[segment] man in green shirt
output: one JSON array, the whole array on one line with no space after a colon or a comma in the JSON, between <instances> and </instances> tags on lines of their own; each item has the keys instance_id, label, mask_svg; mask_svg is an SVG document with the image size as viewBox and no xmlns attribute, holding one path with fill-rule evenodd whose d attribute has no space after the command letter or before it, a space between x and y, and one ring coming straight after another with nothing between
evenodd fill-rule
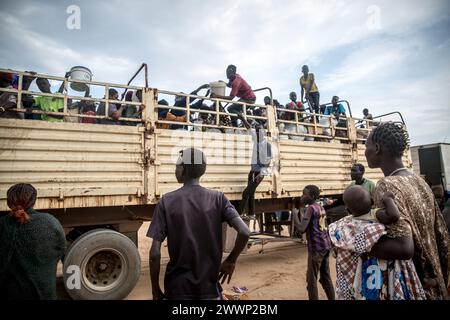
<instances>
[{"instance_id":1,"label":"man in green shirt","mask_svg":"<svg viewBox=\"0 0 450 320\"><path fill-rule=\"evenodd\" d=\"M358 163L357 163L352 166L351 171L351 176L352 182L349 186L355 185L359 185L366 189L371 195L372 196L375 189L375 183L372 181L363 177L365 172L365 168L362 164Z\"/></svg>"},{"instance_id":2,"label":"man in green shirt","mask_svg":"<svg viewBox=\"0 0 450 320\"><path fill-rule=\"evenodd\" d=\"M64 106L64 102L63 98L50 97L46 96L39 96L34 99L35 105L43 111L52 112L63 112ZM36 83L41 92L46 93L51 93L51 86L48 79L44 78L36 78ZM45 121L56 122L63 122L63 116L49 115L42 115L41 119ZM62 94L64 89L64 82L63 82L56 94Z\"/></svg>"}]
</instances>

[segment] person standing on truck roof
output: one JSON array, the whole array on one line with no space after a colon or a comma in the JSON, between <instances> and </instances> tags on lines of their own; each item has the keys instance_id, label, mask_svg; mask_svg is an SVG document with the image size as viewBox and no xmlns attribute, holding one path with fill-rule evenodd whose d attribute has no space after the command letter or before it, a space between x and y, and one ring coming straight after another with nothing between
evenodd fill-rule
<instances>
[{"instance_id":1,"label":"person standing on truck roof","mask_svg":"<svg viewBox=\"0 0 450 320\"><path fill-rule=\"evenodd\" d=\"M295 227L302 234L306 232L308 249L308 264L306 277L309 300L319 300L317 282L317 277L320 271L320 283L327 296L328 300L335 300L335 293L333 283L330 275L329 260L330 252L332 248L330 236L329 237L325 209L316 201L319 199L320 189L314 185L307 185L303 190L303 194L300 201L301 206L308 205L300 222L297 215L293 215Z\"/></svg>"},{"instance_id":2,"label":"person standing on truck roof","mask_svg":"<svg viewBox=\"0 0 450 320\"><path fill-rule=\"evenodd\" d=\"M404 258L396 255L394 248L404 244L407 237L412 237L414 242L413 251L413 261L418 274L428 299L449 299L449 294L446 287L448 282L450 271L450 237L442 215L437 206L431 189L421 177L407 170L402 161L402 157L409 143L408 135L401 125L390 122L379 124L371 133L366 142L366 148L365 155L370 168L380 168L385 177L377 182L374 197L376 207L383 208L382 197L386 192L392 192L395 197L395 202L400 212L401 218L390 226L391 233L382 237L372 249L371 254L377 258L394 260Z\"/></svg>"},{"instance_id":3,"label":"person standing on truck roof","mask_svg":"<svg viewBox=\"0 0 450 320\"><path fill-rule=\"evenodd\" d=\"M10 187L7 193L7 204L11 212L0 217L0 300L33 300L42 299L47 300L56 299L56 281L57 265L64 253L66 243L64 230L58 220L49 214L34 211L33 207L37 196L37 191L32 185L20 183Z\"/></svg>"},{"instance_id":4,"label":"person standing on truck roof","mask_svg":"<svg viewBox=\"0 0 450 320\"><path fill-rule=\"evenodd\" d=\"M267 141L266 132L261 124L255 121L253 123L255 128L252 128L250 124L243 116L242 112L238 112L238 117L240 118L247 130L249 130L252 137L253 145L252 152L251 169L248 175L248 181L247 186L243 192L241 200L238 209L238 211L241 216L248 206L248 215L254 216L255 213L254 194L258 186L264 178L264 176L268 175L268 168L270 165L272 158L272 151L271 144Z\"/></svg>"},{"instance_id":5,"label":"person standing on truck roof","mask_svg":"<svg viewBox=\"0 0 450 320\"><path fill-rule=\"evenodd\" d=\"M303 75L301 76L299 81L301 88L301 101L304 102L304 101L309 102L309 106L313 109L309 111L316 113L316 114L323 113L323 110L320 109L320 94L317 86L315 81L315 77L313 73L309 73L309 67L306 65L302 65L302 71Z\"/></svg>"},{"instance_id":6,"label":"person standing on truck roof","mask_svg":"<svg viewBox=\"0 0 450 320\"><path fill-rule=\"evenodd\" d=\"M361 163L356 163L351 167L351 171L350 173L352 181L349 186L357 185L361 186L367 190L372 197L373 197L374 192L375 188L375 183L372 181L366 178L364 178L365 168Z\"/></svg>"},{"instance_id":7,"label":"person standing on truck roof","mask_svg":"<svg viewBox=\"0 0 450 320\"><path fill-rule=\"evenodd\" d=\"M234 65L229 65L226 70L226 75L229 81L227 85L231 90L229 96L223 96L212 93L211 96L213 98L217 98L227 100L232 100L236 97L241 98L237 101L249 104L254 104L256 100L256 97L251 87L237 72L237 67ZM239 104L233 104L228 107L228 112L231 113L236 114L239 112L243 112L243 105ZM232 116L232 123L234 127L237 127L237 118Z\"/></svg>"},{"instance_id":8,"label":"person standing on truck roof","mask_svg":"<svg viewBox=\"0 0 450 320\"><path fill-rule=\"evenodd\" d=\"M175 191L165 194L161 199L156 208L148 231L147 236L153 239L150 251L150 271L152 290L154 300L167 299L185 299L218 300L222 298L219 280L229 283L234 271L236 262L238 257L247 244L250 235L250 231L233 206L222 192L207 189L201 186L199 180L206 170L206 159L202 151L192 148L188 148L181 151L176 166L175 174L178 182L183 183L183 187ZM225 221L238 232L234 248L228 256L222 263L222 225ZM167 266L164 282L164 293L159 285L160 255L161 244L166 238L170 260Z\"/></svg>"}]
</instances>

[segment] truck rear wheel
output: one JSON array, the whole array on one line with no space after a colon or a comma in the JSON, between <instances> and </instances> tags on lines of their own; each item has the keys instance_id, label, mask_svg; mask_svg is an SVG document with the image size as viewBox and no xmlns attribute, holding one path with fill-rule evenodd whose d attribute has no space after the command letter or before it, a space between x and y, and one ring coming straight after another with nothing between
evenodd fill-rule
<instances>
[{"instance_id":1,"label":"truck rear wheel","mask_svg":"<svg viewBox=\"0 0 450 320\"><path fill-rule=\"evenodd\" d=\"M67 251L64 260L64 284L68 293L72 299L104 300L115 299L125 299L135 286L140 276L140 257L136 246L129 238L118 232L107 229L94 229L82 235L74 241Z\"/></svg>"}]
</instances>

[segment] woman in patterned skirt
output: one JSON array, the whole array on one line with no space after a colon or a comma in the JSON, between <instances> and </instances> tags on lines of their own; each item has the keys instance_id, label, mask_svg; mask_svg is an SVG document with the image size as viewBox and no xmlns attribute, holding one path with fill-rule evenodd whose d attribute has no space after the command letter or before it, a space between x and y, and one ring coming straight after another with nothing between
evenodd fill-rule
<instances>
[{"instance_id":1,"label":"woman in patterned skirt","mask_svg":"<svg viewBox=\"0 0 450 320\"><path fill-rule=\"evenodd\" d=\"M414 243L414 251L413 260L417 273L425 291L427 299L449 299L449 294L447 290L449 271L450 245L450 238L442 215L436 204L432 191L425 181L419 176L414 174L405 168L402 161L402 157L408 146L408 134L401 126L395 123L389 122L380 125L373 130L367 139L365 155L370 168L380 168L383 172L385 177L378 181L374 196L375 205L383 208L382 197L387 191L393 193L395 197L395 202L400 212L400 219L388 227L387 235L381 238L372 249L371 254L382 259L400 259L394 255L396 246L402 244L403 239L412 236Z\"/></svg>"}]
</instances>

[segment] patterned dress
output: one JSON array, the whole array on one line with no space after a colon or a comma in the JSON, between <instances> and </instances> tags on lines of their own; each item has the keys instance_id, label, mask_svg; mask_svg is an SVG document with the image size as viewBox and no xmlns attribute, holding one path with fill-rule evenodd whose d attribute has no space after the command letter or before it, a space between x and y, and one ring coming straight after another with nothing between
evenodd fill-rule
<instances>
[{"instance_id":1,"label":"patterned dress","mask_svg":"<svg viewBox=\"0 0 450 320\"><path fill-rule=\"evenodd\" d=\"M414 174L409 176L388 176L378 181L374 195L375 205L382 208L382 197L385 192L389 191L393 193L395 197L395 202L399 209L401 216L399 220L395 223L387 226L387 236L393 238L407 236L412 236L414 241L415 249L413 260L419 278L424 283L423 279L434 279L437 285L430 288L424 287L427 299L449 299L449 295L447 289L450 261L450 241L449 234L442 215L435 202L433 194L427 183L419 176Z\"/></svg>"},{"instance_id":2,"label":"patterned dress","mask_svg":"<svg viewBox=\"0 0 450 320\"><path fill-rule=\"evenodd\" d=\"M337 274L336 285L336 299L341 300L425 300L425 294L416 272L412 260L386 260L378 259L368 254L373 246L386 232L384 224L351 216L347 216L329 226L329 232L332 243L337 248L336 265Z\"/></svg>"}]
</instances>

